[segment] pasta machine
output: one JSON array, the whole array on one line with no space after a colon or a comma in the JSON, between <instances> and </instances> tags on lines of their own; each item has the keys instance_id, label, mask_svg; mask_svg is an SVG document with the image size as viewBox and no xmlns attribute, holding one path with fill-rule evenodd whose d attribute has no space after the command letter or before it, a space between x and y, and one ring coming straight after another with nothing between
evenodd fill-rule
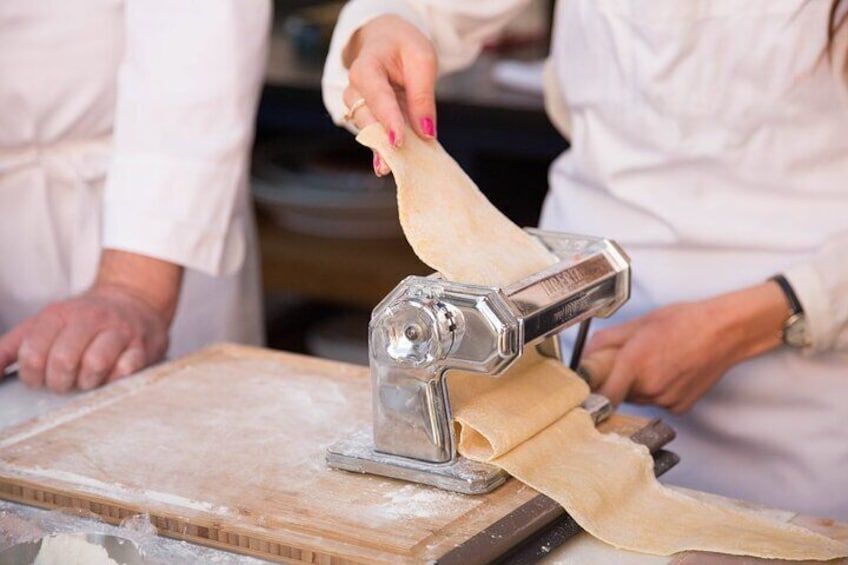
<instances>
[{"instance_id":1,"label":"pasta machine","mask_svg":"<svg viewBox=\"0 0 848 565\"><path fill-rule=\"evenodd\" d=\"M469 460L457 454L448 385L451 369L474 372L496 378L520 358L525 348L534 347L545 356L562 359L558 335L563 329L580 324L570 362L572 369L577 367L591 318L611 316L630 296L629 258L615 242L605 239L527 229L560 259L557 264L504 288L462 284L445 280L439 275L407 277L374 308L369 326L369 356L372 385L373 419L372 429L363 429L329 447L326 458L330 467L413 481L467 494L489 493L507 479L506 473L494 466ZM583 405L597 422L611 414L612 406L604 397L592 394Z\"/></svg>"}]
</instances>

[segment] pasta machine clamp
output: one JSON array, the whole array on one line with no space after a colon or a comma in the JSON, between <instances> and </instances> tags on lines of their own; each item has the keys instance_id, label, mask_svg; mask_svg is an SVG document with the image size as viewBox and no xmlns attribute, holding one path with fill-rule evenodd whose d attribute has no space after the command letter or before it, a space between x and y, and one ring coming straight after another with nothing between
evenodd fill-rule
<instances>
[{"instance_id":1,"label":"pasta machine clamp","mask_svg":"<svg viewBox=\"0 0 848 565\"><path fill-rule=\"evenodd\" d=\"M462 284L444 280L439 275L407 277L375 307L369 326L369 354L372 385L373 425L333 444L325 456L330 467L413 481L467 494L489 493L507 479L506 473L495 466L468 460L457 453L447 380L452 369L498 376L519 359L527 347L536 347L542 355L562 359L557 333L568 327L580 324L570 366L576 369L592 316L609 317L630 297L630 259L615 242L605 239L527 229L560 259L553 266L504 288ZM597 422L609 415L613 408L606 398L592 394L583 405Z\"/></svg>"}]
</instances>

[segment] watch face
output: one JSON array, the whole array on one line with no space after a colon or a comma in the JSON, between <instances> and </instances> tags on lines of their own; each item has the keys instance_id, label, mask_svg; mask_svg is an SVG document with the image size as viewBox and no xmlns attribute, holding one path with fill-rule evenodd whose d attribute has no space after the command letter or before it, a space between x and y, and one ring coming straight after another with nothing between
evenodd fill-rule
<instances>
[{"instance_id":1,"label":"watch face","mask_svg":"<svg viewBox=\"0 0 848 565\"><path fill-rule=\"evenodd\" d=\"M784 328L784 342L788 345L801 348L808 346L806 334L806 322L804 314L795 314L788 319Z\"/></svg>"}]
</instances>

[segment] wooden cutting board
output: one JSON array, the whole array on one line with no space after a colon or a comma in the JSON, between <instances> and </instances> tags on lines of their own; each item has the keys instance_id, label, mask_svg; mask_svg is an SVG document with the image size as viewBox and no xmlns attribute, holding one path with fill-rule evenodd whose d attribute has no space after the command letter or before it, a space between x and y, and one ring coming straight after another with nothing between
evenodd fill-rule
<instances>
[{"instance_id":1,"label":"wooden cutting board","mask_svg":"<svg viewBox=\"0 0 848 565\"><path fill-rule=\"evenodd\" d=\"M370 422L370 381L367 368L279 352L233 345L220 345L151 369L85 396L59 410L9 430L0 437L0 498L39 506L82 508L115 523L136 513L147 513L161 534L276 561L331 564L374 563L468 562L464 547L480 558L488 551L480 539L498 537L499 545L515 545L535 527L561 516L563 511L532 489L512 480L489 495L468 496L404 482L328 469L323 461L326 447L353 430ZM616 415L606 426L629 436L635 432L660 433L653 443L669 441L656 424Z\"/></svg>"}]
</instances>

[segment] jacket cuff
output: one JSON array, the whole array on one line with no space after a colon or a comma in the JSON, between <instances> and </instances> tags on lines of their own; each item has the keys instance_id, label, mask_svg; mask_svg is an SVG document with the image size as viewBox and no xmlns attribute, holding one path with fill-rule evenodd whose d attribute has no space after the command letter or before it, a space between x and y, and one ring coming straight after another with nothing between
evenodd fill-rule
<instances>
[{"instance_id":1,"label":"jacket cuff","mask_svg":"<svg viewBox=\"0 0 848 565\"><path fill-rule=\"evenodd\" d=\"M125 156L117 156L111 164L103 199L103 247L133 252L168 261L215 276L229 274L240 268L244 255L244 239L237 207L244 189L233 190L233 184L242 182L244 176L240 166L168 159L160 156ZM203 187L203 190L189 190L190 187Z\"/></svg>"},{"instance_id":2,"label":"jacket cuff","mask_svg":"<svg viewBox=\"0 0 848 565\"><path fill-rule=\"evenodd\" d=\"M814 353L828 350L834 347L837 330L831 307L827 298L829 294L814 266L808 262L792 266L783 273L796 295L803 309L806 322L806 330L810 345L804 349L804 353Z\"/></svg>"}]
</instances>

